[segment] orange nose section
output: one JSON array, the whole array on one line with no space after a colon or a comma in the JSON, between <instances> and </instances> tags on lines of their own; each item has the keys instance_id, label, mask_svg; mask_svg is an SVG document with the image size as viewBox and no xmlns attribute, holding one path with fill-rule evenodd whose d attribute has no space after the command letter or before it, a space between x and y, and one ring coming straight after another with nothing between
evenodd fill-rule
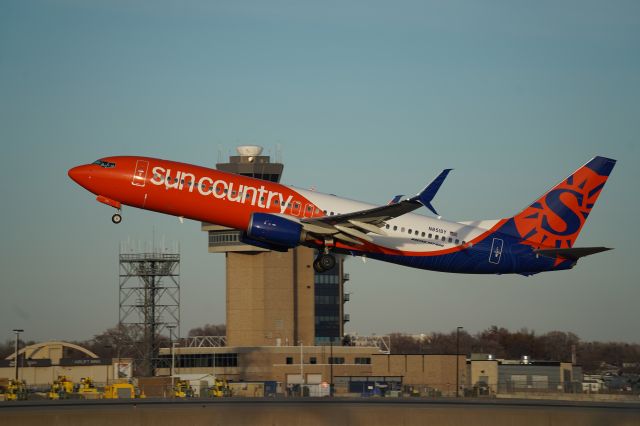
<instances>
[{"instance_id":1,"label":"orange nose section","mask_svg":"<svg viewBox=\"0 0 640 426\"><path fill-rule=\"evenodd\" d=\"M89 172L90 167L86 165L82 165L69 169L68 174L70 178L81 186L86 187L87 183L91 179L90 170Z\"/></svg>"}]
</instances>

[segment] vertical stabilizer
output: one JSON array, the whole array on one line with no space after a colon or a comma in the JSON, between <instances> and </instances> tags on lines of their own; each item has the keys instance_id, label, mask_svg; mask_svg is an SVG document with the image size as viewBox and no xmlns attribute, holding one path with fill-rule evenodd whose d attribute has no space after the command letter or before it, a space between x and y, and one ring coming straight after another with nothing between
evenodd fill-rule
<instances>
[{"instance_id":1,"label":"vertical stabilizer","mask_svg":"<svg viewBox=\"0 0 640 426\"><path fill-rule=\"evenodd\" d=\"M517 232L527 243L536 247L568 248L572 247L597 199L617 160L601 157L595 157L564 180L558 184L513 218Z\"/></svg>"}]
</instances>

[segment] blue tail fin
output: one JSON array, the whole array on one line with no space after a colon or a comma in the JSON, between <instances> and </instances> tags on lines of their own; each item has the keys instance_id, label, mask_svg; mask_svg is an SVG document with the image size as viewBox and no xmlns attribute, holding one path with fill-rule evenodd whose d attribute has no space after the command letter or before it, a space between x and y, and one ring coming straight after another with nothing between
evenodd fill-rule
<instances>
[{"instance_id":1,"label":"blue tail fin","mask_svg":"<svg viewBox=\"0 0 640 426\"><path fill-rule=\"evenodd\" d=\"M564 180L555 186L513 218L518 235L530 244L537 247L570 248L572 247L612 170L617 160L601 157L595 157Z\"/></svg>"}]
</instances>

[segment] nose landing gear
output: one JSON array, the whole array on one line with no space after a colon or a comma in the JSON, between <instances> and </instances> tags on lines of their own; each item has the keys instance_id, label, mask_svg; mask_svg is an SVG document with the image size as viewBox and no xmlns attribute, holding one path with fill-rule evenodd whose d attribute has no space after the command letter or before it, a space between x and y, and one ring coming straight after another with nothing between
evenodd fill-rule
<instances>
[{"instance_id":1,"label":"nose landing gear","mask_svg":"<svg viewBox=\"0 0 640 426\"><path fill-rule=\"evenodd\" d=\"M98 195L96 199L97 201L110 206L116 209L116 213L112 217L111 219L114 224L118 224L122 222L121 209L122 204L119 201L113 200L102 195Z\"/></svg>"},{"instance_id":2,"label":"nose landing gear","mask_svg":"<svg viewBox=\"0 0 640 426\"><path fill-rule=\"evenodd\" d=\"M122 217L120 213L120 210L118 210L117 213L114 214L111 219L114 224L118 224L121 223L122 219Z\"/></svg>"}]
</instances>

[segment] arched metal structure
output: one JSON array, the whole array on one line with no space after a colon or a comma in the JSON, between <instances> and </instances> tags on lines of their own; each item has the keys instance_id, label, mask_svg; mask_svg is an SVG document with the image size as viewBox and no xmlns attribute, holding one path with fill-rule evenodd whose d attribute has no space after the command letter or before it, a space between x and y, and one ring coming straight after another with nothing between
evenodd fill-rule
<instances>
[{"instance_id":1,"label":"arched metal structure","mask_svg":"<svg viewBox=\"0 0 640 426\"><path fill-rule=\"evenodd\" d=\"M98 359L98 355L87 349L78 345L72 343L61 341L48 341L26 346L18 351L18 355L26 354L27 359L44 358L49 358L48 354L43 357L37 357L38 353L44 350L58 349L66 347L76 350L85 354L91 358ZM15 352L4 359L8 360L15 359L16 354Z\"/></svg>"}]
</instances>

